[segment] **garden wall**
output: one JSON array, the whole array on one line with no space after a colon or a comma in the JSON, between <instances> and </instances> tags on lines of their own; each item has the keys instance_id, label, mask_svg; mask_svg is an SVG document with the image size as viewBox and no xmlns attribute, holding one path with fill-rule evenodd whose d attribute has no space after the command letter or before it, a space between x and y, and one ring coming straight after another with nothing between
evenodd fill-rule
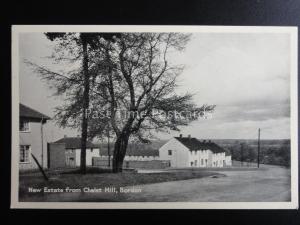
<instances>
[{"instance_id":1,"label":"garden wall","mask_svg":"<svg viewBox=\"0 0 300 225\"><path fill-rule=\"evenodd\" d=\"M124 161L123 166L123 168L131 168L148 169L162 169L170 167L170 162L167 160L153 160L149 161ZM105 160L99 157L93 157L93 161L92 165L94 166L101 167L107 167L108 165L108 160ZM111 161L111 166L112 164L112 159Z\"/></svg>"}]
</instances>

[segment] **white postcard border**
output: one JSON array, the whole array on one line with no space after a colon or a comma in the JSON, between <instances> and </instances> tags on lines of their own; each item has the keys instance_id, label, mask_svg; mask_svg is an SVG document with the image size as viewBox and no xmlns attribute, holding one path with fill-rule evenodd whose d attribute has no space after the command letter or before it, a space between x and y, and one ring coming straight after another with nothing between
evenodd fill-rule
<instances>
[{"instance_id":1,"label":"white postcard border","mask_svg":"<svg viewBox=\"0 0 300 225\"><path fill-rule=\"evenodd\" d=\"M298 61L298 31L297 27L253 26L164 26L108 25L13 25L12 30L12 124L11 179L11 208L32 208L36 209L40 208L63 209L141 209L298 209L298 88L297 69ZM94 203L90 202L79 203L81 202L18 202L19 173L19 157L18 152L19 134L18 130L19 118L19 34L24 32L177 32L196 33L200 32L207 33L289 33L291 38L291 74L290 85L291 95L291 202L144 202L140 203L132 202L119 202L117 203L103 202Z\"/></svg>"}]
</instances>

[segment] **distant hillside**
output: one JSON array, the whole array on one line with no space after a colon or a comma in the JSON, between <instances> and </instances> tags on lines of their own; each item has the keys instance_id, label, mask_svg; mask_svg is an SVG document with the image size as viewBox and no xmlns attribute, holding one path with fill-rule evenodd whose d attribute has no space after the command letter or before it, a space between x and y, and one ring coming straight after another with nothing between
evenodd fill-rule
<instances>
[{"instance_id":1,"label":"distant hillside","mask_svg":"<svg viewBox=\"0 0 300 225\"><path fill-rule=\"evenodd\" d=\"M260 140L260 162L267 164L280 165L290 167L290 139L274 139L272 140ZM253 139L218 139L213 141L215 142L226 150L226 152L232 155L233 160L252 162L257 162L258 141Z\"/></svg>"},{"instance_id":2,"label":"distant hillside","mask_svg":"<svg viewBox=\"0 0 300 225\"><path fill-rule=\"evenodd\" d=\"M211 140L215 142L218 144L226 146L226 145L230 145L238 143L245 143L248 145L257 145L257 139L213 139ZM289 144L290 142L290 140L288 139L263 139L259 142L261 142L261 145L276 146L284 144Z\"/></svg>"}]
</instances>

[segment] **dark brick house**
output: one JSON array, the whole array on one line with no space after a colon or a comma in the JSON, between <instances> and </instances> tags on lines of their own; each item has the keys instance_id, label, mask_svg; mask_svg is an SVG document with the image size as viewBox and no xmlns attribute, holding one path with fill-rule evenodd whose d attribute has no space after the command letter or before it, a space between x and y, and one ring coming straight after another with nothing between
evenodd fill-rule
<instances>
[{"instance_id":1,"label":"dark brick house","mask_svg":"<svg viewBox=\"0 0 300 225\"><path fill-rule=\"evenodd\" d=\"M60 139L55 142L51 143L48 144L49 166L49 168L76 167L80 167L81 143L81 138L79 137L70 137L64 136L64 137ZM98 157L100 156L99 152L99 148L92 143L91 141L87 141L86 150L86 165L91 167L92 163L92 158L94 157Z\"/></svg>"}]
</instances>

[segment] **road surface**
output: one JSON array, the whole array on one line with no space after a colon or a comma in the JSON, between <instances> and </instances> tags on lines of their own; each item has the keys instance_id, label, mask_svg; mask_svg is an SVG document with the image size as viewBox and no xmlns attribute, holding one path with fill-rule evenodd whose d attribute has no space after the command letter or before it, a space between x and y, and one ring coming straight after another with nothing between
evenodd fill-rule
<instances>
[{"instance_id":1,"label":"road surface","mask_svg":"<svg viewBox=\"0 0 300 225\"><path fill-rule=\"evenodd\" d=\"M108 193L73 193L51 194L47 195L42 199L36 201L51 201L100 202L188 202L262 202L291 201L291 187L290 170L283 168L274 166L260 169L236 171L237 170L220 170L216 172L226 175L216 178L208 177L197 179L193 179L177 181L149 184L132 187L125 187L125 189L130 189L134 188L139 192L129 193L122 193L118 192Z\"/></svg>"},{"instance_id":2,"label":"road surface","mask_svg":"<svg viewBox=\"0 0 300 225\"><path fill-rule=\"evenodd\" d=\"M218 171L227 176L216 178L207 177L203 178L161 183L145 185L140 186L142 191L141 194L123 194L123 201L150 201L154 202L169 201L200 202L241 202L265 202L286 201L290 201L291 197L290 186L290 170L278 167L270 167L264 170L242 171Z\"/></svg>"}]
</instances>

